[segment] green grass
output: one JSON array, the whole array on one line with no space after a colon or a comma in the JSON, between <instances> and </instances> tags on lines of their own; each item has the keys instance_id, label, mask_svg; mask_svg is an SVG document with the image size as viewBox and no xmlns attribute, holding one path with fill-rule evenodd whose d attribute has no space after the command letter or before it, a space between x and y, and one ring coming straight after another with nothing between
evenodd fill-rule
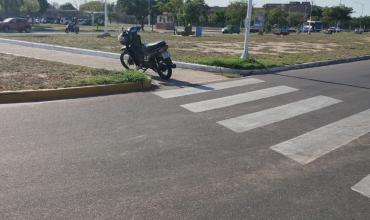
<instances>
[{"instance_id":1,"label":"green grass","mask_svg":"<svg viewBox=\"0 0 370 220\"><path fill-rule=\"evenodd\" d=\"M229 68L240 69L260 69L273 67L277 66L274 64L265 62L265 63L252 59L247 60L243 60L237 57L227 57L223 58L205 58L198 61L198 63L206 65L217 66Z\"/></svg>"},{"instance_id":2,"label":"green grass","mask_svg":"<svg viewBox=\"0 0 370 220\"><path fill-rule=\"evenodd\" d=\"M95 75L89 76L85 78L75 81L67 81L63 83L63 87L77 87L81 86L98 85L115 84L124 83L137 82L141 82L145 81L147 77L144 73L134 70L129 70L127 71L115 72L108 74L101 74L99 73Z\"/></svg>"}]
</instances>

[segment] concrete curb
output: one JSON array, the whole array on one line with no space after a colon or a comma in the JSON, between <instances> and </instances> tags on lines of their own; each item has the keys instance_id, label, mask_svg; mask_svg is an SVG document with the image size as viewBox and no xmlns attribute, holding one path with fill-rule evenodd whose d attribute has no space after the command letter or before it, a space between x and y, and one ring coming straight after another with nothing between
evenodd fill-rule
<instances>
[{"instance_id":1,"label":"concrete curb","mask_svg":"<svg viewBox=\"0 0 370 220\"><path fill-rule=\"evenodd\" d=\"M280 72L284 71L301 69L317 67L347 63L361 61L366 60L370 60L370 54L365 56L361 56L341 59L333 60L329 60L314 62L299 64L289 65L271 68L246 70L247 69L236 69L205 65L189 63L179 62L175 62L178 68L189 69L193 70L210 72L217 73L231 73L245 75L245 76L255 74L264 74ZM116 59L120 59L120 54L107 52L84 49L70 47L66 47L41 43L35 43L31 42L0 38L0 43L5 43L37 48L44 49L60 51L93 56L103 57Z\"/></svg>"},{"instance_id":2,"label":"concrete curb","mask_svg":"<svg viewBox=\"0 0 370 220\"><path fill-rule=\"evenodd\" d=\"M105 52L86 49L77 48L54 45L41 43L37 43L24 41L14 40L10 39L0 38L0 43L5 43L23 46L36 48L43 49L59 51L85 55L96 56L109 58L118 59L120 58L120 54L116 53Z\"/></svg>"},{"instance_id":3,"label":"concrete curb","mask_svg":"<svg viewBox=\"0 0 370 220\"><path fill-rule=\"evenodd\" d=\"M140 91L151 88L151 79L147 79L146 81L142 82L138 82L106 85L90 86L79 87L56 89L28 90L16 91L10 91L0 92L0 104L11 103L25 102L46 101L63 99L67 99L89 97L105 95L125 93L129 92Z\"/></svg>"}]
</instances>

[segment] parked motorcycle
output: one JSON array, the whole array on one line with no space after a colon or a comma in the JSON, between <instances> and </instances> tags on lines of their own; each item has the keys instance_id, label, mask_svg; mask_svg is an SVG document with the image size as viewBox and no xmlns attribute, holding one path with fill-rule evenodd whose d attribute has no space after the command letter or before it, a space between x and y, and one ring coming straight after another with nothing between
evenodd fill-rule
<instances>
[{"instance_id":1,"label":"parked motorcycle","mask_svg":"<svg viewBox=\"0 0 370 220\"><path fill-rule=\"evenodd\" d=\"M141 38L138 33L141 29L141 27L132 27L128 30L122 29L122 33L118 37L119 42L124 46L121 50L123 51L120 57L120 61L124 68L129 69L141 69L145 71L148 69L151 69L157 73L162 79L167 80L171 78L172 74L172 69L177 67L172 61L170 55L168 51L168 44L164 41L160 41L152 43L146 44L142 44Z\"/></svg>"},{"instance_id":2,"label":"parked motorcycle","mask_svg":"<svg viewBox=\"0 0 370 220\"><path fill-rule=\"evenodd\" d=\"M80 30L79 31L79 26L74 24L75 23L69 23L66 25L65 32L66 33L74 32L74 33L78 34Z\"/></svg>"}]
</instances>

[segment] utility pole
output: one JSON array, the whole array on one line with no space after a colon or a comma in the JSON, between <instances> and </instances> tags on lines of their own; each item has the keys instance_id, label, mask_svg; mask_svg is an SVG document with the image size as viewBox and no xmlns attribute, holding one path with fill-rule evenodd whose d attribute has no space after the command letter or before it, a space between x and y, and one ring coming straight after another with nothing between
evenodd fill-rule
<instances>
[{"instance_id":1,"label":"utility pole","mask_svg":"<svg viewBox=\"0 0 370 220\"><path fill-rule=\"evenodd\" d=\"M245 31L244 48L243 55L242 53L241 59L246 60L249 58L249 50L248 52L249 46L249 42L250 28L251 24L252 10L253 7L252 0L249 0L247 14L245 22L245 26L246 30Z\"/></svg>"},{"instance_id":2,"label":"utility pole","mask_svg":"<svg viewBox=\"0 0 370 220\"><path fill-rule=\"evenodd\" d=\"M313 0L311 2L310 18L310 22L308 23L309 25L308 31L308 35L312 34L311 33L311 27L313 29L312 23L313 25L312 20L312 15L314 4Z\"/></svg>"},{"instance_id":3,"label":"utility pole","mask_svg":"<svg viewBox=\"0 0 370 220\"><path fill-rule=\"evenodd\" d=\"M362 10L360 18L360 30L362 27L362 20L363 16L364 4L360 2L356 1L353 1L356 3L360 5L361 5Z\"/></svg>"},{"instance_id":4,"label":"utility pole","mask_svg":"<svg viewBox=\"0 0 370 220\"><path fill-rule=\"evenodd\" d=\"M107 12L108 14L107 9L107 0L105 0L105 4L104 9L105 7L104 11L105 9L105 16L104 25L105 23L104 30L104 34L108 34L108 30L107 26L108 22L108 16Z\"/></svg>"},{"instance_id":5,"label":"utility pole","mask_svg":"<svg viewBox=\"0 0 370 220\"><path fill-rule=\"evenodd\" d=\"M151 24L151 0L148 0L148 25L150 28Z\"/></svg>"}]
</instances>

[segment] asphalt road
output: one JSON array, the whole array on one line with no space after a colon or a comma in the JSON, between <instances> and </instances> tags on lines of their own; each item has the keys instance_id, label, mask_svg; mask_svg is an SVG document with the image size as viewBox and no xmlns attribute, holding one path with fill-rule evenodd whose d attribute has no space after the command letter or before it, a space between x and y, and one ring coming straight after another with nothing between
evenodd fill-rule
<instances>
[{"instance_id":1,"label":"asphalt road","mask_svg":"<svg viewBox=\"0 0 370 220\"><path fill-rule=\"evenodd\" d=\"M195 219L332 220L370 220L370 144L369 126L370 92L370 60L356 63L249 77L226 83L206 85L174 92L173 87L164 87L152 93L138 93L52 102L0 105L0 219Z\"/></svg>"}]
</instances>

